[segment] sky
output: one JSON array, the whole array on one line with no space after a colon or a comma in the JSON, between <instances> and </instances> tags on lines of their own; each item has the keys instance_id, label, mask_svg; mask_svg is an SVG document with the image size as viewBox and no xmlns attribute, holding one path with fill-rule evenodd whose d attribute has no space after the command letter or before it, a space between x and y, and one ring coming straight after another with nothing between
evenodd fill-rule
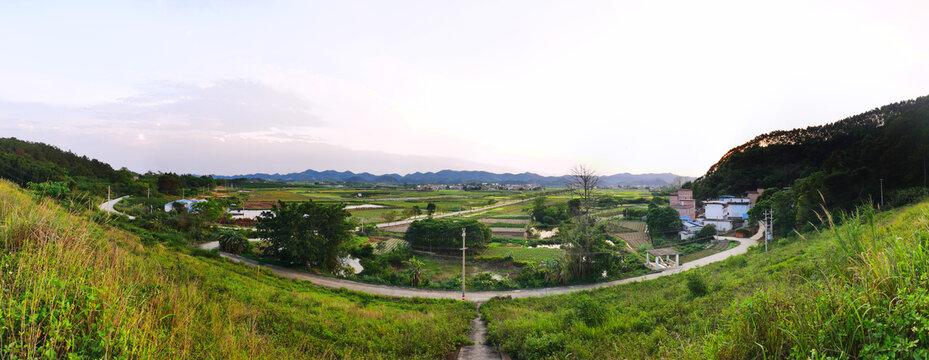
<instances>
[{"instance_id":1,"label":"sky","mask_svg":"<svg viewBox=\"0 0 929 360\"><path fill-rule=\"evenodd\" d=\"M286 173L311 169L400 174L447 169L565 175L574 165L585 164L602 174L667 172L699 177L729 149L765 132L825 124L893 102L929 95L929 2L921 1L449 1L35 1L7 0L0 5L0 136L43 142L138 172L157 171L203 174Z\"/></svg>"}]
</instances>

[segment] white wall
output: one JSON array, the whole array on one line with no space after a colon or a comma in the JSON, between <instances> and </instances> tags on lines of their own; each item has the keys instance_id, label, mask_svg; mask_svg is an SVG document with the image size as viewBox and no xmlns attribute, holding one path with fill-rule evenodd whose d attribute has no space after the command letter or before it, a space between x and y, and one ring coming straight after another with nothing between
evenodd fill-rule
<instances>
[{"instance_id":1,"label":"white wall","mask_svg":"<svg viewBox=\"0 0 929 360\"><path fill-rule=\"evenodd\" d=\"M727 218L724 205L722 204L710 203L705 204L705 217L707 220L714 219L723 219Z\"/></svg>"},{"instance_id":2,"label":"white wall","mask_svg":"<svg viewBox=\"0 0 929 360\"><path fill-rule=\"evenodd\" d=\"M724 232L732 230L732 222L725 220L712 220L708 219L703 223L706 225L714 225L714 226L718 232Z\"/></svg>"}]
</instances>

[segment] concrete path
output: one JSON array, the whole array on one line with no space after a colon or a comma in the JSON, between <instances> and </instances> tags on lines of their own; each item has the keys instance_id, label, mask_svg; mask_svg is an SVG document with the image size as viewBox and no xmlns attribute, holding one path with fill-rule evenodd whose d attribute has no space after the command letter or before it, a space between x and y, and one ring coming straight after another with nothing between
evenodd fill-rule
<instances>
[{"instance_id":1,"label":"concrete path","mask_svg":"<svg viewBox=\"0 0 929 360\"><path fill-rule=\"evenodd\" d=\"M627 283L650 280L688 270L723 260L734 255L744 254L750 246L756 245L764 233L763 224L752 238L741 238L719 237L741 243L737 247L672 268L659 272L623 279L606 282L558 287L494 291L479 291L467 292L465 300L481 303L498 296L509 296L514 298L533 297L539 297L614 286ZM343 288L372 294L399 297L443 298L450 299L461 299L461 291L437 290L363 283L349 280L313 274L300 270L292 269L262 263L235 255L220 252L221 256L253 266L266 268L281 276L289 278L309 281L317 285L332 288ZM210 246L211 242L200 246Z\"/></svg>"},{"instance_id":2,"label":"concrete path","mask_svg":"<svg viewBox=\"0 0 929 360\"><path fill-rule=\"evenodd\" d=\"M485 339L487 330L485 322L482 320L480 310L479 312L480 303L476 303L476 308L478 316L472 320L472 329L468 337L475 343L472 345L462 347L458 355L458 360L501 360L503 357L496 351L494 347L485 344Z\"/></svg>"},{"instance_id":3,"label":"concrete path","mask_svg":"<svg viewBox=\"0 0 929 360\"><path fill-rule=\"evenodd\" d=\"M128 216L129 220L133 220L136 218L133 216L127 215L115 210L114 206L121 200L130 196L126 195L103 203L99 207L100 209L107 212Z\"/></svg>"}]
</instances>

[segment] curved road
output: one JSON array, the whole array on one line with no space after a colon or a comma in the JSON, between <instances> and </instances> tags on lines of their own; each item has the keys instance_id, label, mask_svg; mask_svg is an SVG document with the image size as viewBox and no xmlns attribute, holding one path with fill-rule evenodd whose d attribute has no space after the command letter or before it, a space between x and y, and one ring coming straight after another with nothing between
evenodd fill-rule
<instances>
[{"instance_id":1,"label":"curved road","mask_svg":"<svg viewBox=\"0 0 929 360\"><path fill-rule=\"evenodd\" d=\"M132 220L136 217L121 213L114 208L115 204L121 200L130 196L126 195L103 203L99 207L100 209L107 212L128 216L129 219Z\"/></svg>"},{"instance_id":2,"label":"curved road","mask_svg":"<svg viewBox=\"0 0 929 360\"><path fill-rule=\"evenodd\" d=\"M758 232L750 238L719 237L725 239L741 242L737 247L672 268L660 272L606 282L558 287L495 291L479 291L467 292L466 300L479 303L484 302L496 296L509 296L514 298L531 297L539 297L614 286L632 282L649 280L681 272L723 260L734 255L744 254L750 246L756 245L764 233L764 226L760 224ZM442 298L453 299L461 299L461 291L436 290L362 283L344 279L312 274L303 271L266 264L232 254L221 252L221 256L239 262L249 265L268 269L278 275L289 278L309 281L316 285L332 288L343 288L372 294L399 297ZM209 242L200 246L204 248L211 246Z\"/></svg>"}]
</instances>

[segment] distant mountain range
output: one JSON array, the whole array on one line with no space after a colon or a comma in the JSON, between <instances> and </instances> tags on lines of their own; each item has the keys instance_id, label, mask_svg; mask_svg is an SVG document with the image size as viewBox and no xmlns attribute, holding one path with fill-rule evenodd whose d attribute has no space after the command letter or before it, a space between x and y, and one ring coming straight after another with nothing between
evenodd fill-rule
<instances>
[{"instance_id":1,"label":"distant mountain range","mask_svg":"<svg viewBox=\"0 0 929 360\"><path fill-rule=\"evenodd\" d=\"M270 174L260 173L230 176L214 175L212 177L225 179L242 178L282 181L327 182L399 184L459 184L482 183L517 184L536 184L546 186L559 186L565 184L567 176L544 176L528 172L517 174L506 173L500 174L483 171L467 171L445 170L434 172L418 172L406 175L392 174L376 175L365 172L361 173L354 173L349 171L341 172L331 170L323 171L307 170L299 173L281 174ZM655 185L659 186L671 184L677 180L684 181L693 179L669 173L647 174L637 174L623 173L601 177L601 184L606 186L629 185Z\"/></svg>"}]
</instances>

